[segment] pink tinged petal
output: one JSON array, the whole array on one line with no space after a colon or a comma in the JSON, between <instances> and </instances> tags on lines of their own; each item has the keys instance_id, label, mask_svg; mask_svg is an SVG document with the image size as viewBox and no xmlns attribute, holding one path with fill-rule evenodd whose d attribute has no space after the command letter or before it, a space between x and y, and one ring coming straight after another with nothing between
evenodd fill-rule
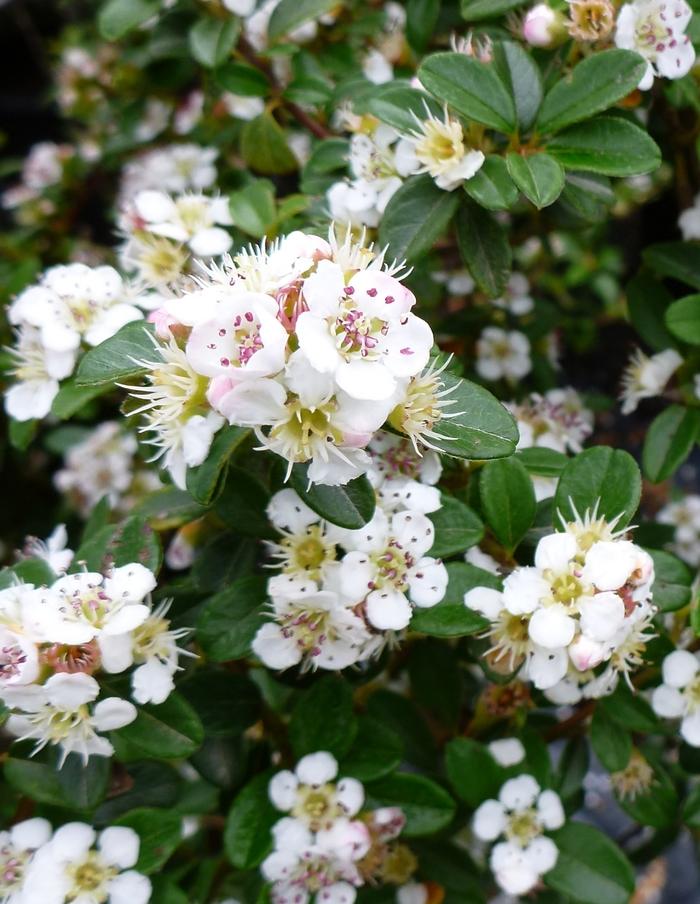
<instances>
[{"instance_id":1,"label":"pink tinged petal","mask_svg":"<svg viewBox=\"0 0 700 904\"><path fill-rule=\"evenodd\" d=\"M594 668L602 662L606 654L606 648L604 644L597 642L582 634L577 637L570 645L568 650L570 658L575 667L580 671L585 671Z\"/></svg>"},{"instance_id":2,"label":"pink tinged petal","mask_svg":"<svg viewBox=\"0 0 700 904\"><path fill-rule=\"evenodd\" d=\"M128 701L115 697L111 697L97 703L94 710L93 719L96 728L100 731L108 731L115 730L129 724L135 720L137 716L136 707Z\"/></svg>"},{"instance_id":3,"label":"pink tinged petal","mask_svg":"<svg viewBox=\"0 0 700 904\"><path fill-rule=\"evenodd\" d=\"M479 806L474 814L472 826L473 830L477 837L483 841L493 841L502 834L506 826L506 820L505 809L502 803L496 800L486 800Z\"/></svg>"},{"instance_id":4,"label":"pink tinged petal","mask_svg":"<svg viewBox=\"0 0 700 904\"><path fill-rule=\"evenodd\" d=\"M151 900L152 886L149 878L135 871L131 870L120 874L111 881L109 887L109 904L146 904Z\"/></svg>"},{"instance_id":5,"label":"pink tinged petal","mask_svg":"<svg viewBox=\"0 0 700 904\"><path fill-rule=\"evenodd\" d=\"M268 794L271 801L278 810L285 812L291 810L295 803L297 795L297 791L299 782L297 776L289 770L283 770L275 775L271 780L268 789Z\"/></svg>"},{"instance_id":6,"label":"pink tinged petal","mask_svg":"<svg viewBox=\"0 0 700 904\"><path fill-rule=\"evenodd\" d=\"M371 592L366 600L367 617L372 626L380 630L400 630L408 626L411 619L412 609L404 594L394 590L384 590Z\"/></svg>"},{"instance_id":7,"label":"pink tinged petal","mask_svg":"<svg viewBox=\"0 0 700 904\"><path fill-rule=\"evenodd\" d=\"M136 864L139 855L140 841L138 834L131 828L114 826L106 829L101 832L98 839L98 846L106 862L122 869L128 869Z\"/></svg>"},{"instance_id":8,"label":"pink tinged petal","mask_svg":"<svg viewBox=\"0 0 700 904\"><path fill-rule=\"evenodd\" d=\"M685 687L693 681L700 667L700 663L694 654L685 650L676 650L665 657L662 664L663 683L675 688Z\"/></svg>"}]
</instances>

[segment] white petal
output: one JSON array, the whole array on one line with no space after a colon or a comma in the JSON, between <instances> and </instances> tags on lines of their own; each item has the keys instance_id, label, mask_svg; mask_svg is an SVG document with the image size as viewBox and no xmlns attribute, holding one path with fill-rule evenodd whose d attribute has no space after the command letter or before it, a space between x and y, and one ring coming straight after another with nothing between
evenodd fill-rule
<instances>
[{"instance_id":1,"label":"white petal","mask_svg":"<svg viewBox=\"0 0 700 904\"><path fill-rule=\"evenodd\" d=\"M686 713L686 700L680 691L676 688L666 685L662 685L654 689L651 699L651 704L653 709L656 714L664 718L680 718Z\"/></svg>"},{"instance_id":2,"label":"white petal","mask_svg":"<svg viewBox=\"0 0 700 904\"><path fill-rule=\"evenodd\" d=\"M52 833L52 828L50 823L46 819L39 817L35 817L16 824L10 830L10 837L13 845L21 850L36 850L48 841Z\"/></svg>"},{"instance_id":3,"label":"white petal","mask_svg":"<svg viewBox=\"0 0 700 904\"><path fill-rule=\"evenodd\" d=\"M101 731L109 731L118 729L134 721L137 716L136 707L128 701L116 697L112 697L99 701L94 709L93 720L96 728Z\"/></svg>"},{"instance_id":4,"label":"white petal","mask_svg":"<svg viewBox=\"0 0 700 904\"><path fill-rule=\"evenodd\" d=\"M595 585L600 590L616 590L623 586L635 569L637 562L637 547L629 541L618 540L614 541L599 541L593 544L587 553L583 573L584 580Z\"/></svg>"},{"instance_id":5,"label":"white petal","mask_svg":"<svg viewBox=\"0 0 700 904\"><path fill-rule=\"evenodd\" d=\"M534 612L539 606L542 599L547 597L551 591L550 585L541 575L537 568L530 567L521 567L512 572L504 581L503 590L503 602L505 607L511 614L518 615Z\"/></svg>"},{"instance_id":6,"label":"white petal","mask_svg":"<svg viewBox=\"0 0 700 904\"><path fill-rule=\"evenodd\" d=\"M157 583L154 574L148 569L139 563L131 563L114 569L104 582L105 591L113 598L129 602L139 602L150 592L155 589Z\"/></svg>"},{"instance_id":7,"label":"white petal","mask_svg":"<svg viewBox=\"0 0 700 904\"><path fill-rule=\"evenodd\" d=\"M104 625L102 633L106 635L118 635L130 632L144 623L151 613L150 607L140 604L127 604L121 608L115 613L108 618Z\"/></svg>"},{"instance_id":8,"label":"white petal","mask_svg":"<svg viewBox=\"0 0 700 904\"><path fill-rule=\"evenodd\" d=\"M376 628L380 630L401 630L409 624L412 614L412 609L405 595L395 590L383 590L370 592L366 604L368 621Z\"/></svg>"},{"instance_id":9,"label":"white petal","mask_svg":"<svg viewBox=\"0 0 700 904\"><path fill-rule=\"evenodd\" d=\"M568 615L565 607L560 602L535 611L530 620L528 628L531 639L538 645L547 649L553 649L567 646L573 639L576 627L576 621Z\"/></svg>"},{"instance_id":10,"label":"white petal","mask_svg":"<svg viewBox=\"0 0 700 904\"><path fill-rule=\"evenodd\" d=\"M304 756L297 764L295 771L296 775L300 782L311 785L321 785L334 779L338 771L338 765L336 760L330 753L322 751Z\"/></svg>"},{"instance_id":11,"label":"white petal","mask_svg":"<svg viewBox=\"0 0 700 904\"><path fill-rule=\"evenodd\" d=\"M259 627L252 644L252 650L268 668L283 670L295 665L301 661L302 655L293 637L286 637L279 626L273 622L269 622Z\"/></svg>"},{"instance_id":12,"label":"white petal","mask_svg":"<svg viewBox=\"0 0 700 904\"><path fill-rule=\"evenodd\" d=\"M64 673L53 674L46 682L44 688L49 702L58 709L73 710L84 704L93 701L99 694L99 685L95 679L83 673L72 674Z\"/></svg>"},{"instance_id":13,"label":"white petal","mask_svg":"<svg viewBox=\"0 0 700 904\"><path fill-rule=\"evenodd\" d=\"M697 711L692 714L684 717L681 723L680 730L681 735L688 744L695 747L700 747L700 711Z\"/></svg>"},{"instance_id":14,"label":"white petal","mask_svg":"<svg viewBox=\"0 0 700 904\"><path fill-rule=\"evenodd\" d=\"M485 587L474 587L464 595L464 605L482 614L491 621L495 621L504 607L503 602L503 596L501 591Z\"/></svg>"},{"instance_id":15,"label":"white petal","mask_svg":"<svg viewBox=\"0 0 700 904\"><path fill-rule=\"evenodd\" d=\"M665 657L662 664L663 683L675 688L682 688L691 683L697 674L700 664L695 654L685 650L676 650Z\"/></svg>"},{"instance_id":16,"label":"white petal","mask_svg":"<svg viewBox=\"0 0 700 904\"><path fill-rule=\"evenodd\" d=\"M579 604L581 630L594 641L602 642L610 640L613 636L622 626L625 620L625 604L618 594L611 592L602 592L583 600Z\"/></svg>"},{"instance_id":17,"label":"white petal","mask_svg":"<svg viewBox=\"0 0 700 904\"><path fill-rule=\"evenodd\" d=\"M109 884L109 904L146 904L151 899L152 887L149 877L132 870L117 875Z\"/></svg>"},{"instance_id":18,"label":"white petal","mask_svg":"<svg viewBox=\"0 0 700 904\"><path fill-rule=\"evenodd\" d=\"M347 816L351 817L358 813L361 808L364 801L364 789L362 784L358 780L351 778L343 778L337 783L336 792L336 797L338 801L343 808Z\"/></svg>"},{"instance_id":19,"label":"white petal","mask_svg":"<svg viewBox=\"0 0 700 904\"><path fill-rule=\"evenodd\" d=\"M501 766L508 767L519 763L525 758L526 752L522 742L516 738L499 739L488 744L488 748L493 757Z\"/></svg>"},{"instance_id":20,"label":"white petal","mask_svg":"<svg viewBox=\"0 0 700 904\"><path fill-rule=\"evenodd\" d=\"M89 825L78 822L66 823L56 830L51 841L51 847L58 857L68 861L78 859L92 847L96 838L96 831Z\"/></svg>"},{"instance_id":21,"label":"white petal","mask_svg":"<svg viewBox=\"0 0 700 904\"><path fill-rule=\"evenodd\" d=\"M544 790L540 795L537 802L537 810L539 819L547 829L552 830L559 828L565 823L565 816L562 804L558 794L551 790Z\"/></svg>"},{"instance_id":22,"label":"white petal","mask_svg":"<svg viewBox=\"0 0 700 904\"><path fill-rule=\"evenodd\" d=\"M532 841L525 850L524 853L527 861L540 876L552 869L556 863L558 858L558 850L554 842L549 837L541 836ZM562 820L558 825L563 825L564 820L562 812Z\"/></svg>"},{"instance_id":23,"label":"white petal","mask_svg":"<svg viewBox=\"0 0 700 904\"><path fill-rule=\"evenodd\" d=\"M473 830L477 837L484 841L492 841L499 837L503 832L506 826L506 820L505 809L502 803L496 800L486 800L479 806L474 814L472 826Z\"/></svg>"},{"instance_id":24,"label":"white petal","mask_svg":"<svg viewBox=\"0 0 700 904\"><path fill-rule=\"evenodd\" d=\"M138 834L132 829L127 827L113 826L101 831L98 841L98 845L104 858L109 864L120 867L120 869L127 869L135 865L139 857L140 840Z\"/></svg>"},{"instance_id":25,"label":"white petal","mask_svg":"<svg viewBox=\"0 0 700 904\"><path fill-rule=\"evenodd\" d=\"M432 607L441 601L445 595L448 583L448 573L445 565L434 559L426 557L420 560L408 573L409 597L413 604L420 607Z\"/></svg>"},{"instance_id":26,"label":"white petal","mask_svg":"<svg viewBox=\"0 0 700 904\"><path fill-rule=\"evenodd\" d=\"M519 810L532 806L540 793L540 786L533 776L525 774L513 778L506 781L503 785L499 793L499 801L509 810Z\"/></svg>"},{"instance_id":27,"label":"white petal","mask_svg":"<svg viewBox=\"0 0 700 904\"><path fill-rule=\"evenodd\" d=\"M545 536L538 543L535 554L535 566L540 569L551 569L556 572L562 572L566 570L570 560L577 555L577 543L575 538L567 532L560 532Z\"/></svg>"},{"instance_id":28,"label":"white petal","mask_svg":"<svg viewBox=\"0 0 700 904\"><path fill-rule=\"evenodd\" d=\"M286 812L292 809L296 801L298 786L299 782L295 774L288 770L283 770L272 777L268 789L268 794L271 801L276 808L282 812Z\"/></svg>"}]
</instances>

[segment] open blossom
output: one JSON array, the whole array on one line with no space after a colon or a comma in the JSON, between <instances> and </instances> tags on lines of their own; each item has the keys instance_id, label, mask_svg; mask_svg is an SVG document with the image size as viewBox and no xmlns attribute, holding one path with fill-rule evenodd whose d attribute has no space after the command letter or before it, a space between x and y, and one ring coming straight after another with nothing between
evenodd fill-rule
<instances>
[{"instance_id":1,"label":"open blossom","mask_svg":"<svg viewBox=\"0 0 700 904\"><path fill-rule=\"evenodd\" d=\"M481 804L474 815L473 828L475 835L483 841L492 842L503 836L506 840L496 843L491 851L489 864L498 884L506 892L513 895L528 894L539 882L541 877L555 866L559 855L556 845L544 832L560 828L566 820L560 798L554 791L541 789L537 781L530 775L520 775L506 781L500 789L498 800L488 800Z\"/></svg>"},{"instance_id":2,"label":"open blossom","mask_svg":"<svg viewBox=\"0 0 700 904\"><path fill-rule=\"evenodd\" d=\"M51 836L51 825L47 820L37 817L17 823L7 831L0 831L0 899L5 904L22 904L26 899L23 892L26 878L37 850L43 847Z\"/></svg>"},{"instance_id":3,"label":"open blossom","mask_svg":"<svg viewBox=\"0 0 700 904\"><path fill-rule=\"evenodd\" d=\"M615 23L615 9L611 0L568 0L569 7L568 11L569 19L567 26L570 36L581 41L591 42L605 39L612 33Z\"/></svg>"},{"instance_id":4,"label":"open blossom","mask_svg":"<svg viewBox=\"0 0 700 904\"><path fill-rule=\"evenodd\" d=\"M278 773L272 778L269 787L270 800L278 810L290 814L313 831L331 828L336 819L343 817L351 818L357 815L364 801L364 791L360 782L352 778L343 778L336 782L338 765L334 757L325 751L304 756L297 764L294 772L286 770Z\"/></svg>"},{"instance_id":5,"label":"open blossom","mask_svg":"<svg viewBox=\"0 0 700 904\"><path fill-rule=\"evenodd\" d=\"M118 272L107 266L92 268L80 263L52 267L45 271L38 284L24 289L10 305L9 316L11 324L29 326L39 330L43 347L52 352L69 352L78 348L82 340L92 347L115 334L126 323L143 317L141 310L129 301L126 288Z\"/></svg>"},{"instance_id":6,"label":"open blossom","mask_svg":"<svg viewBox=\"0 0 700 904\"><path fill-rule=\"evenodd\" d=\"M48 415L60 388L60 381L71 375L75 366L77 354L75 349L57 351L47 348L43 343L40 331L33 327L21 327L17 335L16 344L10 351L13 364L12 371L15 381L5 392L5 409L10 416L18 421L24 421L43 418Z\"/></svg>"},{"instance_id":7,"label":"open blossom","mask_svg":"<svg viewBox=\"0 0 700 904\"><path fill-rule=\"evenodd\" d=\"M202 258L222 254L229 250L232 244L231 235L222 227L232 225L227 199L222 197L210 197L202 194L188 193L173 197L159 190L146 190L138 193L125 211L122 219L123 225L129 232L141 230L188 245L192 252Z\"/></svg>"},{"instance_id":8,"label":"open blossom","mask_svg":"<svg viewBox=\"0 0 700 904\"><path fill-rule=\"evenodd\" d=\"M673 525L675 529L673 541L670 547L675 553L691 565L695 567L700 566L700 496L691 494L683 496L680 500L671 502L658 512L657 519L662 524Z\"/></svg>"},{"instance_id":9,"label":"open blossom","mask_svg":"<svg viewBox=\"0 0 700 904\"><path fill-rule=\"evenodd\" d=\"M635 411L640 401L660 395L672 376L684 362L681 356L675 349L667 349L650 357L643 353L641 349L637 349L631 358L622 376L621 398L622 402L621 410L623 414L629 414Z\"/></svg>"},{"instance_id":10,"label":"open blossom","mask_svg":"<svg viewBox=\"0 0 700 904\"><path fill-rule=\"evenodd\" d=\"M515 382L528 374L532 366L530 355L530 342L524 334L518 331L507 331L497 327L485 327L476 343L477 358L475 366L477 372L482 379L493 380L504 379L510 382Z\"/></svg>"},{"instance_id":11,"label":"open blossom","mask_svg":"<svg viewBox=\"0 0 700 904\"><path fill-rule=\"evenodd\" d=\"M662 664L662 684L653 690L651 701L655 713L661 717L680 720L680 734L687 743L695 747L700 747L700 661L697 654L684 650L676 650L665 657Z\"/></svg>"},{"instance_id":12,"label":"open blossom","mask_svg":"<svg viewBox=\"0 0 700 904\"><path fill-rule=\"evenodd\" d=\"M646 60L647 66L638 86L643 91L651 88L655 76L673 79L681 78L688 73L695 61L695 51L689 37L684 33L692 16L692 9L685 0L634 0L622 6L618 13L614 39L617 47L636 51Z\"/></svg>"},{"instance_id":13,"label":"open blossom","mask_svg":"<svg viewBox=\"0 0 700 904\"><path fill-rule=\"evenodd\" d=\"M566 677L571 665L582 674L607 661L610 671L604 683L616 680L617 673L625 677L641 664L645 644L651 637L645 633L654 613L650 600L654 573L652 560L646 552L614 530L615 523L598 517L595 510L564 524L564 531L547 535L538 542L533 566L518 567L504 580L502 592L478 586L466 593L464 603L482 613L492 624L489 634L493 645L489 653L495 661L504 660L512 671L522 665L524 674L540 689L552 688Z\"/></svg>"},{"instance_id":14,"label":"open blossom","mask_svg":"<svg viewBox=\"0 0 700 904\"><path fill-rule=\"evenodd\" d=\"M122 170L119 194L121 208L140 192L147 190L157 190L172 195L176 195L191 191L200 192L210 188L215 184L217 175L215 162L219 149L186 143L160 147L138 155L129 160Z\"/></svg>"},{"instance_id":15,"label":"open blossom","mask_svg":"<svg viewBox=\"0 0 700 904\"><path fill-rule=\"evenodd\" d=\"M486 158L481 150L470 147L462 126L459 121L451 117L445 108L443 120L428 113L427 118L423 120L416 118L416 128L411 135L404 136L397 147L396 152L397 167L401 175L408 175L414 172L421 173L429 173L438 187L448 191L453 191L465 181L471 179L481 168Z\"/></svg>"},{"instance_id":16,"label":"open blossom","mask_svg":"<svg viewBox=\"0 0 700 904\"><path fill-rule=\"evenodd\" d=\"M82 904L147 904L151 897L151 883L147 877L133 869L139 857L140 838L132 828L117 826L109 827L98 833L86 823L72 822L62 825L37 852L30 865L24 884L24 897L26 901L40 901L44 904L68 904L73 901Z\"/></svg>"},{"instance_id":17,"label":"open blossom","mask_svg":"<svg viewBox=\"0 0 700 904\"><path fill-rule=\"evenodd\" d=\"M273 495L267 508L267 513L271 523L282 534L277 542L268 544L269 551L283 573L302 580L307 578L313 581L321 580L329 563L335 561L336 554L334 541L328 536L327 527L320 517L305 504L294 490L288 488L280 491Z\"/></svg>"}]
</instances>

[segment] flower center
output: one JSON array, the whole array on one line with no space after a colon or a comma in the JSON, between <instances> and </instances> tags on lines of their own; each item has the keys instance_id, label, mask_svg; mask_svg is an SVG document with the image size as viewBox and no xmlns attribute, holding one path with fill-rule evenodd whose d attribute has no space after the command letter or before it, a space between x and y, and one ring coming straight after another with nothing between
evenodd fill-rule
<instances>
[{"instance_id":1,"label":"flower center","mask_svg":"<svg viewBox=\"0 0 700 904\"><path fill-rule=\"evenodd\" d=\"M324 535L323 528L319 525L310 525L303 536L292 535L282 539L280 543L285 560L283 568L286 572L305 572L313 581L319 578L323 564L335 560L335 545L327 541Z\"/></svg>"},{"instance_id":2,"label":"flower center","mask_svg":"<svg viewBox=\"0 0 700 904\"><path fill-rule=\"evenodd\" d=\"M700 675L685 687L684 694L687 701L688 709L690 713L695 712L700 706Z\"/></svg>"},{"instance_id":3,"label":"flower center","mask_svg":"<svg viewBox=\"0 0 700 904\"><path fill-rule=\"evenodd\" d=\"M273 427L270 433L270 438L275 444L279 443L282 449L280 453L289 461L300 462L312 459L319 445L330 444L340 445L342 441L342 432L332 425L331 419L335 409L334 402L312 409L304 408L298 400L287 406L291 416L286 421Z\"/></svg>"},{"instance_id":4,"label":"flower center","mask_svg":"<svg viewBox=\"0 0 700 904\"><path fill-rule=\"evenodd\" d=\"M335 800L335 785L327 783L319 787L315 786L300 785L297 794L297 799L292 812L293 816L303 820L312 830L317 831L325 824L333 821L341 812Z\"/></svg>"},{"instance_id":5,"label":"flower center","mask_svg":"<svg viewBox=\"0 0 700 904\"><path fill-rule=\"evenodd\" d=\"M373 582L371 582L370 590L381 589L389 585L401 592L405 592L408 588L406 577L407 571L413 566L414 561L411 555L403 550L400 544L395 540L391 540L385 549L372 557L378 572Z\"/></svg>"},{"instance_id":6,"label":"flower center","mask_svg":"<svg viewBox=\"0 0 700 904\"><path fill-rule=\"evenodd\" d=\"M107 865L97 852L90 851L81 863L69 866L67 872L73 884L66 899L70 902L77 900L83 895L91 895L91 899L99 904L107 901L109 897L109 891L108 884L118 875L118 871L115 867Z\"/></svg>"},{"instance_id":7,"label":"flower center","mask_svg":"<svg viewBox=\"0 0 700 904\"><path fill-rule=\"evenodd\" d=\"M27 658L26 654L18 644L8 644L0 648L0 681L4 680L8 680L14 677L19 673Z\"/></svg>"},{"instance_id":8,"label":"flower center","mask_svg":"<svg viewBox=\"0 0 700 904\"><path fill-rule=\"evenodd\" d=\"M339 313L336 318L334 330L336 345L340 353L346 355L359 353L363 357L377 357L379 353L380 336L385 334L388 328L387 324L379 318L371 318L353 305L352 301L345 301L341 306Z\"/></svg>"},{"instance_id":9,"label":"flower center","mask_svg":"<svg viewBox=\"0 0 700 904\"><path fill-rule=\"evenodd\" d=\"M583 593L583 586L579 579L571 573L565 573L554 576L550 579L548 570L544 572L545 576L550 582L554 601L568 606L574 603Z\"/></svg>"},{"instance_id":10,"label":"flower center","mask_svg":"<svg viewBox=\"0 0 700 904\"><path fill-rule=\"evenodd\" d=\"M264 347L260 332L260 324L252 311L247 311L236 316L233 321L233 338L236 348L237 360L232 362L229 358L220 358L221 366L227 367L231 365L238 366L245 366L253 355ZM219 332L219 336L224 337L228 331L223 327Z\"/></svg>"},{"instance_id":11,"label":"flower center","mask_svg":"<svg viewBox=\"0 0 700 904\"><path fill-rule=\"evenodd\" d=\"M98 645L96 641L92 641L82 645L75 645L53 644L42 652L42 659L56 672L93 674L100 666L101 659Z\"/></svg>"},{"instance_id":12,"label":"flower center","mask_svg":"<svg viewBox=\"0 0 700 904\"><path fill-rule=\"evenodd\" d=\"M438 166L462 158L464 154L464 146L461 126L457 123L453 122L444 123L436 120L426 120L423 124L423 137L419 139L415 146L415 153L418 160L426 166Z\"/></svg>"},{"instance_id":13,"label":"flower center","mask_svg":"<svg viewBox=\"0 0 700 904\"><path fill-rule=\"evenodd\" d=\"M164 237L143 234L138 236L138 245L136 249L136 258L138 266L146 279L155 284L174 282L182 274L188 259L188 252L180 245Z\"/></svg>"},{"instance_id":14,"label":"flower center","mask_svg":"<svg viewBox=\"0 0 700 904\"><path fill-rule=\"evenodd\" d=\"M26 852L19 852L12 845L8 844L0 848L0 898L4 900L14 891L18 889L22 882L24 875L24 870L30 855Z\"/></svg>"},{"instance_id":15,"label":"flower center","mask_svg":"<svg viewBox=\"0 0 700 904\"><path fill-rule=\"evenodd\" d=\"M641 50L662 52L669 46L674 46L676 42L673 38L673 32L664 19L664 13L660 10L654 10L638 22L635 32L635 42Z\"/></svg>"},{"instance_id":16,"label":"flower center","mask_svg":"<svg viewBox=\"0 0 700 904\"><path fill-rule=\"evenodd\" d=\"M508 840L514 842L522 847L526 847L528 844L542 833L542 828L534 809L530 808L517 811L509 817L505 830L505 834Z\"/></svg>"}]
</instances>

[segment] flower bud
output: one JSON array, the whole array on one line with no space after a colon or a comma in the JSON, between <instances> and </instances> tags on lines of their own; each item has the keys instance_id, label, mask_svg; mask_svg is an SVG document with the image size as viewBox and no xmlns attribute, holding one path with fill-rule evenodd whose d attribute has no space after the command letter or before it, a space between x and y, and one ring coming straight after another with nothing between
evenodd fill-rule
<instances>
[{"instance_id":1,"label":"flower bud","mask_svg":"<svg viewBox=\"0 0 700 904\"><path fill-rule=\"evenodd\" d=\"M523 39L529 44L536 47L552 47L562 42L567 36L564 16L559 12L554 10L545 3L539 3L526 14L522 28Z\"/></svg>"}]
</instances>

